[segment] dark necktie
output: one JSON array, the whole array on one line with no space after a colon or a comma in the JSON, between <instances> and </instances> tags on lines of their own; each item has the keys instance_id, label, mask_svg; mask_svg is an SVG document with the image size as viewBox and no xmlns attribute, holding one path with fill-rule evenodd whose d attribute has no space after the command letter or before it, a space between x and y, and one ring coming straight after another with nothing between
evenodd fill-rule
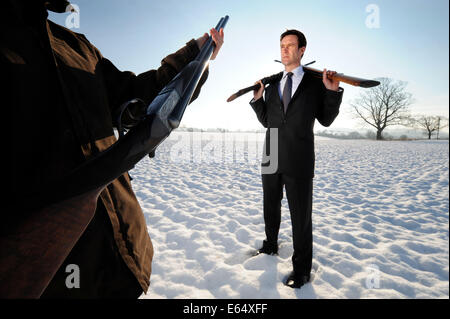
<instances>
[{"instance_id":1,"label":"dark necktie","mask_svg":"<svg viewBox=\"0 0 450 319\"><path fill-rule=\"evenodd\" d=\"M286 82L283 90L283 94L282 98L284 107L284 112L286 113L289 103L291 99L292 89L292 78L291 78L293 74L292 72L288 72L287 75Z\"/></svg>"}]
</instances>

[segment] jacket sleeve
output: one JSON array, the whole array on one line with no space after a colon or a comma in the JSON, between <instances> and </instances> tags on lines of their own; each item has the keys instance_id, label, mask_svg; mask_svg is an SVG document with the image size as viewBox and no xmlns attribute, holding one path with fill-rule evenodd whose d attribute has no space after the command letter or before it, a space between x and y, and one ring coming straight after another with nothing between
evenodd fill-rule
<instances>
[{"instance_id":1,"label":"jacket sleeve","mask_svg":"<svg viewBox=\"0 0 450 319\"><path fill-rule=\"evenodd\" d=\"M107 59L100 55L99 67L102 73L108 97L109 106L114 119L122 103L134 98L138 98L146 102L138 108L130 110L135 118L145 114L147 107L157 95L189 62L193 61L199 52L199 49L195 40L193 39L175 53L169 55L162 60L161 65L158 69L149 71L136 75L132 72L128 71L120 71ZM207 68L204 73L195 92L194 93L191 102L197 98L200 92L200 88L205 82L208 76L209 69ZM128 124L129 118L123 118L124 124Z\"/></svg>"},{"instance_id":2,"label":"jacket sleeve","mask_svg":"<svg viewBox=\"0 0 450 319\"><path fill-rule=\"evenodd\" d=\"M343 94L343 88L339 87L338 92L326 89L323 85L322 95L323 97L323 102L319 107L316 113L316 118L320 124L328 128L333 122L339 113L340 103L341 105Z\"/></svg>"},{"instance_id":3,"label":"jacket sleeve","mask_svg":"<svg viewBox=\"0 0 450 319\"><path fill-rule=\"evenodd\" d=\"M251 107L252 107L256 114L258 119L262 125L266 128L268 127L267 114L267 106L263 98L262 97L257 100L252 99L250 102Z\"/></svg>"}]
</instances>

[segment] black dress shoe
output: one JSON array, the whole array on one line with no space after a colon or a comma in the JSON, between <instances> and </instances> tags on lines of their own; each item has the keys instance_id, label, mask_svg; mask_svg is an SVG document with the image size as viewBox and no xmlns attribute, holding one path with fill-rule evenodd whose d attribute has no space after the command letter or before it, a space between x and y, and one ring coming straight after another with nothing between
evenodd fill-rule
<instances>
[{"instance_id":1,"label":"black dress shoe","mask_svg":"<svg viewBox=\"0 0 450 319\"><path fill-rule=\"evenodd\" d=\"M290 287L293 288L299 288L310 281L310 275L298 275L294 273L296 272L292 272L287 279L285 283L285 285Z\"/></svg>"},{"instance_id":2,"label":"black dress shoe","mask_svg":"<svg viewBox=\"0 0 450 319\"><path fill-rule=\"evenodd\" d=\"M263 243L263 247L261 248L255 252L255 256L259 255L260 254L277 255L278 253L278 245L276 244L272 244L264 240Z\"/></svg>"}]
</instances>

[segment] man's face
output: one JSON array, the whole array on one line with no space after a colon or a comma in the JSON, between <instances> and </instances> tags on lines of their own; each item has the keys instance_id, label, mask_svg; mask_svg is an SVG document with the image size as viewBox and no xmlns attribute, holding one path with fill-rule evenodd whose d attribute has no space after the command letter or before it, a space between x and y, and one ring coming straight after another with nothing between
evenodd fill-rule
<instances>
[{"instance_id":1,"label":"man's face","mask_svg":"<svg viewBox=\"0 0 450 319\"><path fill-rule=\"evenodd\" d=\"M306 48L304 47L298 48L298 40L296 35L287 35L281 40L280 45L281 60L284 66L299 64L302 56Z\"/></svg>"}]
</instances>

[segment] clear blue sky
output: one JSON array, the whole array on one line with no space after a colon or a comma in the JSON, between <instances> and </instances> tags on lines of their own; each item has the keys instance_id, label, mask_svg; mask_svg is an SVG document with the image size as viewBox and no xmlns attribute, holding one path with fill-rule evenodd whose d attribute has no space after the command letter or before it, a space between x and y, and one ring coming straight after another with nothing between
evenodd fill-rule
<instances>
[{"instance_id":1,"label":"clear blue sky","mask_svg":"<svg viewBox=\"0 0 450 319\"><path fill-rule=\"evenodd\" d=\"M183 118L182 125L205 128L216 127L232 129L255 129L262 128L248 103L251 98L251 92L230 103L225 102L228 96L241 88L253 84L257 79L281 71L283 66L272 61L279 58L279 35L289 27L303 31L308 41L303 63L316 59L315 67L331 69L351 75L369 78L387 77L408 82L407 90L414 95L415 102L411 107L412 113L449 116L449 0L418 0L346 1L322 0L311 1L287 0L270 1L266 0L194 1L104 0L78 0L72 2L80 7L80 27L72 30L83 34L108 58L120 69L139 73L158 67L162 58L175 51L192 38L197 38L216 24L220 17L228 14L230 19L225 31L225 42L217 59L210 64L210 75L199 98L189 106ZM359 128L359 123L349 113L349 101L355 98L362 89L343 84L345 90L341 113L331 128ZM366 12L366 6L375 4L379 10L379 28L368 28L365 19L374 12ZM63 25L68 14L52 14L49 19Z\"/></svg>"}]
</instances>

